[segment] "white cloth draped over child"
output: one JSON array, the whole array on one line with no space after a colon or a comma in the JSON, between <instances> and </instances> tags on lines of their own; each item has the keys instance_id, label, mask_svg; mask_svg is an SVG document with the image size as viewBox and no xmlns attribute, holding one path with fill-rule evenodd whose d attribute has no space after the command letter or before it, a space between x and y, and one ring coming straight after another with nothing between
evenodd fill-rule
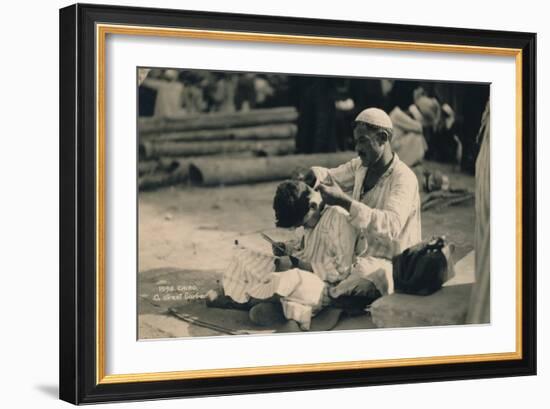
<instances>
[{"instance_id":1,"label":"white cloth draped over child","mask_svg":"<svg viewBox=\"0 0 550 409\"><path fill-rule=\"evenodd\" d=\"M349 213L340 207L326 207L315 227L311 229L305 228L301 247L293 251L294 256L312 265L313 273L296 268L282 272L275 272L275 256L263 254L246 248L238 247L232 260L224 275L223 284L225 294L229 296L236 302L243 303L248 301L252 298L261 300L270 298L276 294L280 296L285 318L296 320L303 329L309 329L312 317L328 304L327 285L338 283L349 275L355 260L354 253L359 232L348 221Z\"/></svg>"},{"instance_id":2,"label":"white cloth draped over child","mask_svg":"<svg viewBox=\"0 0 550 409\"><path fill-rule=\"evenodd\" d=\"M351 267L355 260L355 255L358 232L348 221L349 213L342 208L336 206L325 208L319 221L313 229L304 228L303 247L292 253L294 256L311 264L315 274L324 281L330 283L335 283L340 281L349 275Z\"/></svg>"}]
</instances>

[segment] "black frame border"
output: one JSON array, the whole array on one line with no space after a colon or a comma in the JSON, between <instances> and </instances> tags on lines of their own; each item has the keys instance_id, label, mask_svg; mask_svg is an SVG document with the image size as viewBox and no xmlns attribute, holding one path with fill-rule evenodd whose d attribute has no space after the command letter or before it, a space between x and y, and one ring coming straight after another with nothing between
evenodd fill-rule
<instances>
[{"instance_id":1,"label":"black frame border","mask_svg":"<svg viewBox=\"0 0 550 409\"><path fill-rule=\"evenodd\" d=\"M528 33L342 21L129 7L76 4L60 10L60 283L60 398L73 404L167 398L301 390L481 378L528 375L536 375L536 63L536 34ZM101 384L96 384L96 190L95 23L187 28L281 34L496 47L522 49L522 94L522 193L522 323L522 359L518 360L345 370L307 373L243 376L188 380Z\"/></svg>"}]
</instances>

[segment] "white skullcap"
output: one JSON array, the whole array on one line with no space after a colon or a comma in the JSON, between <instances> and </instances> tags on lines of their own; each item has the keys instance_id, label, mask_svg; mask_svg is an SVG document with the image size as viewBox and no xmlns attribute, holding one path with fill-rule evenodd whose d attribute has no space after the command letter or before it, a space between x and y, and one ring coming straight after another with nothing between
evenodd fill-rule
<instances>
[{"instance_id":1,"label":"white skullcap","mask_svg":"<svg viewBox=\"0 0 550 409\"><path fill-rule=\"evenodd\" d=\"M179 73L177 70L173 69L166 69L164 72L164 77L170 80L175 80L178 78L179 74Z\"/></svg>"},{"instance_id":2,"label":"white skullcap","mask_svg":"<svg viewBox=\"0 0 550 409\"><path fill-rule=\"evenodd\" d=\"M375 126L386 128L393 129L393 125L391 120L387 113L381 109L377 108L367 108L359 113L355 120L357 122L363 122Z\"/></svg>"}]
</instances>

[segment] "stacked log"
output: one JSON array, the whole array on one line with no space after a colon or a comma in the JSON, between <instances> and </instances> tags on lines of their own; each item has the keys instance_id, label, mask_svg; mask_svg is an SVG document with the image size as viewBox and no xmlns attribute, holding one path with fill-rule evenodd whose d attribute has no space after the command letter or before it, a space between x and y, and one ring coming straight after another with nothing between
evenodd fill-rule
<instances>
[{"instance_id":1,"label":"stacked log","mask_svg":"<svg viewBox=\"0 0 550 409\"><path fill-rule=\"evenodd\" d=\"M158 169L158 165L157 161L147 160L140 160L138 164L138 173L140 177L149 174L153 173Z\"/></svg>"},{"instance_id":2,"label":"stacked log","mask_svg":"<svg viewBox=\"0 0 550 409\"><path fill-rule=\"evenodd\" d=\"M274 157L233 159L229 158L198 158L190 161L189 170L189 179L192 184L205 186L228 185L263 182L287 179L293 176L297 169L309 168L313 166L319 166L331 168L346 162L357 155L353 152L340 152L334 153L303 155L294 155Z\"/></svg>"},{"instance_id":3,"label":"stacked log","mask_svg":"<svg viewBox=\"0 0 550 409\"><path fill-rule=\"evenodd\" d=\"M276 155L286 155L294 152L295 148L295 143L293 139L274 139L258 141L253 140L217 141L214 143L210 142L164 141L146 141L140 144L140 157L145 158L157 158L162 156L177 157L186 157L227 154L238 152L253 152L259 156Z\"/></svg>"},{"instance_id":4,"label":"stacked log","mask_svg":"<svg viewBox=\"0 0 550 409\"><path fill-rule=\"evenodd\" d=\"M295 137L297 133L297 125L290 123L284 123L282 124L272 124L257 126L233 128L212 129L189 131L182 131L161 133L145 134L143 139L147 141L164 142L169 141L176 142L188 141L186 142L207 141L232 140L256 140L279 139L290 139Z\"/></svg>"},{"instance_id":5,"label":"stacked log","mask_svg":"<svg viewBox=\"0 0 550 409\"><path fill-rule=\"evenodd\" d=\"M217 112L213 113L182 115L168 117L160 119L156 118L140 118L138 122L140 137L149 134L187 131L213 129L223 129L244 127L271 124L291 123L297 120L298 114L294 107L278 107L280 108L259 109L247 111L226 113L221 113Z\"/></svg>"},{"instance_id":6,"label":"stacked log","mask_svg":"<svg viewBox=\"0 0 550 409\"><path fill-rule=\"evenodd\" d=\"M162 158L155 162L157 165L156 171L143 174L141 174L138 183L139 190L150 190L166 186L182 184L187 183L189 174L189 161L185 159Z\"/></svg>"},{"instance_id":7,"label":"stacked log","mask_svg":"<svg viewBox=\"0 0 550 409\"><path fill-rule=\"evenodd\" d=\"M148 190L163 186L190 183L204 186L227 185L281 180L293 176L297 169L304 169L315 165L329 167L334 167L349 160L355 155L351 152L307 155L294 155L297 126L293 122L299 117L294 107L280 107L282 108L261 109L244 112L196 114L163 118L140 118L138 122L139 136L139 190Z\"/></svg>"},{"instance_id":8,"label":"stacked log","mask_svg":"<svg viewBox=\"0 0 550 409\"><path fill-rule=\"evenodd\" d=\"M140 142L139 146L140 160L154 160L164 156L175 157L185 157L215 155L224 155L239 152L251 152L259 156L276 155L285 155L293 152L295 148L294 141L297 131L297 126L291 122L296 120L298 113L294 107L280 107L282 108L261 109L242 112L196 114L163 118L139 118L138 125Z\"/></svg>"}]
</instances>

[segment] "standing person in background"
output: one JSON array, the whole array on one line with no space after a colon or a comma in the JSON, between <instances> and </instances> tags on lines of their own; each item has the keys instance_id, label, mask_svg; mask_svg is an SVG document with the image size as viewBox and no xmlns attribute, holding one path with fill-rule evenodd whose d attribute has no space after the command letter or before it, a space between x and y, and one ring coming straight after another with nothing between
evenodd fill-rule
<instances>
[{"instance_id":1,"label":"standing person in background","mask_svg":"<svg viewBox=\"0 0 550 409\"><path fill-rule=\"evenodd\" d=\"M179 74L177 70L167 69L162 72L158 78L153 78L149 76L143 80L142 85L153 90L157 91L154 108L154 117L162 118L176 115L185 111L182 107L182 96L184 85L178 80Z\"/></svg>"},{"instance_id":2,"label":"standing person in background","mask_svg":"<svg viewBox=\"0 0 550 409\"><path fill-rule=\"evenodd\" d=\"M476 280L471 297L467 320L468 323L486 323L490 322L490 107L488 100L486 106L482 119L482 124L477 138L481 140L481 147L476 163L476 200L475 205L476 217L474 245L475 245L475 270Z\"/></svg>"},{"instance_id":3,"label":"standing person in background","mask_svg":"<svg viewBox=\"0 0 550 409\"><path fill-rule=\"evenodd\" d=\"M424 134L426 138L428 146L428 150L425 155L425 159L454 164L457 170L460 169L462 159L463 149L462 143L457 133L456 120L455 112L449 104L445 103L441 107L441 116L438 122L432 127L428 128L424 128Z\"/></svg>"},{"instance_id":4,"label":"standing person in background","mask_svg":"<svg viewBox=\"0 0 550 409\"><path fill-rule=\"evenodd\" d=\"M338 146L338 141L335 135L335 104L336 88L333 78L310 76L312 77L293 77L289 79L291 80L290 88L292 92L292 98L299 113L298 122L298 133L296 137L296 152L298 153L335 152Z\"/></svg>"},{"instance_id":5,"label":"standing person in background","mask_svg":"<svg viewBox=\"0 0 550 409\"><path fill-rule=\"evenodd\" d=\"M391 143L393 151L400 155L401 160L409 166L413 166L419 163L423 160L428 147L424 133L426 129L432 130L439 121L441 116L441 107L435 98L430 98L424 95L419 95L406 111L402 110L398 105L391 111L390 116L393 126L393 137Z\"/></svg>"},{"instance_id":6,"label":"standing person in background","mask_svg":"<svg viewBox=\"0 0 550 409\"><path fill-rule=\"evenodd\" d=\"M144 81L147 77L151 69L145 68L139 68L138 71L138 86L140 86Z\"/></svg>"},{"instance_id":7,"label":"standing person in background","mask_svg":"<svg viewBox=\"0 0 550 409\"><path fill-rule=\"evenodd\" d=\"M238 82L238 75L230 73L214 72L210 77L207 83L205 92L209 107L207 108L211 112L236 112L235 98Z\"/></svg>"}]
</instances>

